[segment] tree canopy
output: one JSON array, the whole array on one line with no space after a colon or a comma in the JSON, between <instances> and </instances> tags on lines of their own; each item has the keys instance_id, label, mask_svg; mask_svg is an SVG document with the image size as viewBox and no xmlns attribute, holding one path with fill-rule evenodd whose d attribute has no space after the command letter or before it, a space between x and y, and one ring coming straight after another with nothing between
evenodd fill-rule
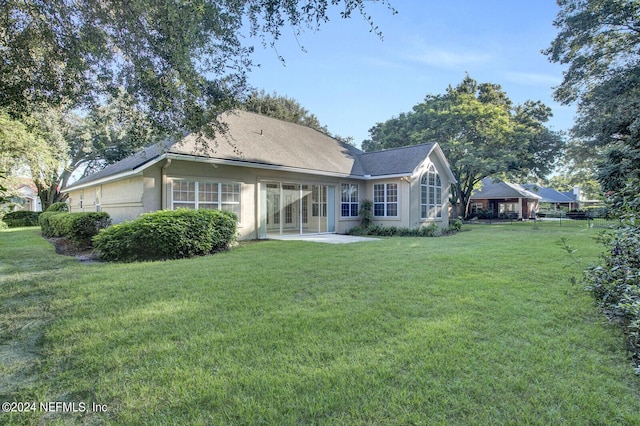
<instances>
[{"instance_id":1,"label":"tree canopy","mask_svg":"<svg viewBox=\"0 0 640 426\"><path fill-rule=\"evenodd\" d=\"M551 116L551 110L540 102L529 101L514 107L512 102L498 84L480 83L468 76L457 86L449 86L443 95L427 95L423 102L414 106L412 111L378 124L369 130L371 138L363 142L363 150L369 151L437 141L442 148L458 180L453 192L463 208L461 213L465 215L471 193L484 177L490 176L499 177L504 176L512 178L531 176L543 177L548 174L563 145L563 139L561 135L548 129L545 124Z\"/></svg>"},{"instance_id":2,"label":"tree canopy","mask_svg":"<svg viewBox=\"0 0 640 426\"><path fill-rule=\"evenodd\" d=\"M371 23L372 31L378 31L365 9L368 0L310 0L303 2L284 0L198 0L191 2L160 2L149 0L126 1L68 0L5 0L0 11L0 108L18 119L35 111L55 107L89 107L101 103L106 95L115 96L123 89L156 128L174 132L208 130L219 113L232 107L247 91L246 75L253 66L251 55L253 48L246 42L255 37L263 44L273 43L279 38L283 27L290 26L299 31L308 28L315 29L329 20L329 8L341 8L340 17L347 18L358 12ZM387 5L387 0L375 0Z\"/></svg>"},{"instance_id":3,"label":"tree canopy","mask_svg":"<svg viewBox=\"0 0 640 426\"><path fill-rule=\"evenodd\" d=\"M342 19L358 13L371 24L371 31L381 34L365 9L370 0L310 0L303 2L283 0L198 0L187 2L69 0L5 0L0 9L0 142L0 166L7 172L19 162L30 164L44 207L60 199L58 188L65 185L71 174L80 170L91 171L122 158L133 150L152 143L163 133L171 136L193 131L208 134L225 127L216 121L220 113L238 106L248 93L247 73L253 69L251 40L266 46L279 40L282 27L292 27L295 31L314 30L329 21L330 10L339 9ZM388 0L373 0L389 8L395 14ZM73 111L82 113L81 119Z\"/></svg>"},{"instance_id":4,"label":"tree canopy","mask_svg":"<svg viewBox=\"0 0 640 426\"><path fill-rule=\"evenodd\" d=\"M578 117L572 132L577 138L581 139L588 149L594 147L598 148L603 159L599 168L598 179L605 190L621 189L629 178L640 178L640 0L559 0L560 10L554 22L560 31L545 53L551 61L569 65L562 82L555 90L555 99L566 104L578 101Z\"/></svg>"},{"instance_id":5,"label":"tree canopy","mask_svg":"<svg viewBox=\"0 0 640 426\"><path fill-rule=\"evenodd\" d=\"M242 108L248 111L253 112L271 117L298 124L315 129L324 133L329 133L326 126L321 125L317 117L302 106L299 102L292 98L275 94L268 94L263 91L251 93L243 103Z\"/></svg>"}]
</instances>

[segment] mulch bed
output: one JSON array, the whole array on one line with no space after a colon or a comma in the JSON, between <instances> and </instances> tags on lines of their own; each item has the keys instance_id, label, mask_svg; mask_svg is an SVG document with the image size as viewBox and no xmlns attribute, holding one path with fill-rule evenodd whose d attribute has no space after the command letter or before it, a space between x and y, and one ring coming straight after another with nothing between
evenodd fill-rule
<instances>
[{"instance_id":1,"label":"mulch bed","mask_svg":"<svg viewBox=\"0 0 640 426\"><path fill-rule=\"evenodd\" d=\"M78 261L85 262L94 262L99 261L97 253L94 251L93 247L78 247L73 244L63 237L59 237L57 238L46 238L50 243L54 245L56 253L62 255L75 257Z\"/></svg>"}]
</instances>

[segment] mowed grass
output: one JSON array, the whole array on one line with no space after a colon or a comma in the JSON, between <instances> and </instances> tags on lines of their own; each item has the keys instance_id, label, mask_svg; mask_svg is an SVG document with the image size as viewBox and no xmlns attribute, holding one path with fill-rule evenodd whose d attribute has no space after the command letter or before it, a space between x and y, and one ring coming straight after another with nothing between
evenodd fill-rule
<instances>
[{"instance_id":1,"label":"mowed grass","mask_svg":"<svg viewBox=\"0 0 640 426\"><path fill-rule=\"evenodd\" d=\"M373 242L339 245L292 241L270 241L242 244L231 251L197 259L135 264L80 264L58 255L30 229L0 233L0 266L3 270L2 298L20 291L46 292L51 319L42 341L42 359L37 382L11 395L17 399L95 403L107 405L107 413L19 413L9 417L15 424L36 422L130 424L540 424L640 424L640 379L634 375L620 333L597 312L589 295L568 279L581 273L556 242L565 236L585 263L596 258L601 248L592 239L597 231L579 226L535 226L528 223L469 227L454 236L438 238L391 238ZM29 250L32 261L8 253L19 240L31 240L38 247Z\"/></svg>"}]
</instances>

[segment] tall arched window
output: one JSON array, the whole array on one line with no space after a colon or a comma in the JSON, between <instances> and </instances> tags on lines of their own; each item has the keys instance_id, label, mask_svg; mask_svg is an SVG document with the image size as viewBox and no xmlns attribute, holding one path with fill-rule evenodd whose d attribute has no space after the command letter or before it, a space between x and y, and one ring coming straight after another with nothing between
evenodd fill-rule
<instances>
[{"instance_id":1,"label":"tall arched window","mask_svg":"<svg viewBox=\"0 0 640 426\"><path fill-rule=\"evenodd\" d=\"M421 181L421 218L428 219L442 218L442 187L441 180L432 163L423 175Z\"/></svg>"}]
</instances>

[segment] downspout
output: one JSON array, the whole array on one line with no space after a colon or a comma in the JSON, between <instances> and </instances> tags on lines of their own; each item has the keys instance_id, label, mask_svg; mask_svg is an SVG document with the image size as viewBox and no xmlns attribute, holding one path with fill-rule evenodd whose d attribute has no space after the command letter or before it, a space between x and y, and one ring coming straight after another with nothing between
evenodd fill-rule
<instances>
[{"instance_id":1,"label":"downspout","mask_svg":"<svg viewBox=\"0 0 640 426\"><path fill-rule=\"evenodd\" d=\"M164 165L162 166L161 171L161 209L163 210L168 208L169 201L168 192L168 182L167 178L166 171L170 166L172 162L171 158L167 158Z\"/></svg>"}]
</instances>

